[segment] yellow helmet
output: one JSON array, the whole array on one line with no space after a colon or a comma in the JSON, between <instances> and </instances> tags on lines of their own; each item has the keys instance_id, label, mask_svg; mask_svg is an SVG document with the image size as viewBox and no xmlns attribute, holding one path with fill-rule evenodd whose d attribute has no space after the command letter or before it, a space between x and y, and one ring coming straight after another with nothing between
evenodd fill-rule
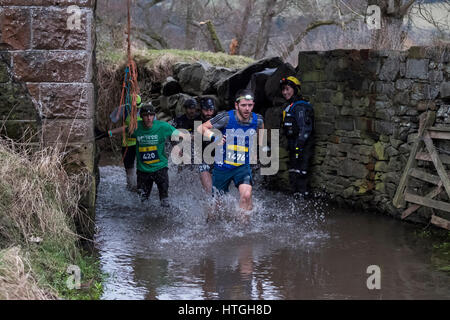
<instances>
[{"instance_id":1,"label":"yellow helmet","mask_svg":"<svg viewBox=\"0 0 450 320\"><path fill-rule=\"evenodd\" d=\"M280 84L281 86L286 85L288 85L294 88L296 87L300 87L301 85L300 81L295 77L294 76L290 76L286 78L283 78L280 80Z\"/></svg>"},{"instance_id":2,"label":"yellow helmet","mask_svg":"<svg viewBox=\"0 0 450 320\"><path fill-rule=\"evenodd\" d=\"M295 77L294 76L290 76L286 78L282 78L280 81L280 86L282 89L284 85L288 85L289 87L293 88L295 96L300 94L300 88L301 84L299 80Z\"/></svg>"}]
</instances>

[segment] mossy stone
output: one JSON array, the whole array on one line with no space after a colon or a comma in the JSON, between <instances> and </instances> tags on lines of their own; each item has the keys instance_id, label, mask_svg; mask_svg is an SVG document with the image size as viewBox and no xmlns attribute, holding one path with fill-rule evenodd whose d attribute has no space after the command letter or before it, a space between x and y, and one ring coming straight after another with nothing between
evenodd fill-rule
<instances>
[{"instance_id":1,"label":"mossy stone","mask_svg":"<svg viewBox=\"0 0 450 320\"><path fill-rule=\"evenodd\" d=\"M7 68L6 64L2 62L0 62L0 83L4 83L9 81L10 79Z\"/></svg>"},{"instance_id":2,"label":"mossy stone","mask_svg":"<svg viewBox=\"0 0 450 320\"><path fill-rule=\"evenodd\" d=\"M375 155L378 160L388 160L388 157L387 157L385 148L383 143L382 142L378 142L374 144Z\"/></svg>"}]
</instances>

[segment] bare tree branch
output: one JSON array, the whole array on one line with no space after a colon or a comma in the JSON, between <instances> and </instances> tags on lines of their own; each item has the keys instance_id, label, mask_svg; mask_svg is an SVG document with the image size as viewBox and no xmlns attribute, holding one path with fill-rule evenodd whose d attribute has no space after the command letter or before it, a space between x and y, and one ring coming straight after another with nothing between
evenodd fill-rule
<instances>
[{"instance_id":1,"label":"bare tree branch","mask_svg":"<svg viewBox=\"0 0 450 320\"><path fill-rule=\"evenodd\" d=\"M341 24L333 20L329 20L327 21L315 21L309 24L305 30L290 44L284 52L283 51L282 58L284 59L294 50L295 46L299 44L309 32L319 27L327 25L334 25L341 26Z\"/></svg>"},{"instance_id":2,"label":"bare tree branch","mask_svg":"<svg viewBox=\"0 0 450 320\"><path fill-rule=\"evenodd\" d=\"M169 48L169 45L166 40L162 37L160 32L155 32L152 26L152 22L149 18L149 11L151 8L159 3L166 1L164 0L154 0L150 2L136 2L137 7L142 10L143 21L145 22L145 27L138 26L132 27L136 32L136 37L147 45L148 47L155 48L154 44L150 42L152 40L156 41L160 46L160 47L164 49Z\"/></svg>"},{"instance_id":3,"label":"bare tree branch","mask_svg":"<svg viewBox=\"0 0 450 320\"><path fill-rule=\"evenodd\" d=\"M148 45L150 41L144 36L148 37L153 40L160 44L161 48L165 49L169 48L169 46L166 40L159 34L153 31L151 28L147 27L146 28L140 27L133 27L133 30L136 31L136 37L144 42ZM154 48L154 45L151 46ZM142 39L146 39L145 41Z\"/></svg>"},{"instance_id":4,"label":"bare tree branch","mask_svg":"<svg viewBox=\"0 0 450 320\"><path fill-rule=\"evenodd\" d=\"M404 17L408 12L411 7L416 1L417 0L411 0L399 9L398 13L400 17Z\"/></svg>"},{"instance_id":5,"label":"bare tree branch","mask_svg":"<svg viewBox=\"0 0 450 320\"><path fill-rule=\"evenodd\" d=\"M263 8L263 12L260 24L260 28L257 36L255 48L255 52L254 57L258 59L262 57L265 53L264 51L267 47L267 43L270 32L270 29L272 24L272 20L275 15L275 6L278 0L266 0L265 4Z\"/></svg>"}]
</instances>

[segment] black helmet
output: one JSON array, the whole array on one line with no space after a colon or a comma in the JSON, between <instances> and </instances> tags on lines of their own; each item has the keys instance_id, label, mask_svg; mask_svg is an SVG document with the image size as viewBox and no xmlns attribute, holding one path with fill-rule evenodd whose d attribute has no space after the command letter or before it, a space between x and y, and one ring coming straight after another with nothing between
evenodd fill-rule
<instances>
[{"instance_id":1,"label":"black helmet","mask_svg":"<svg viewBox=\"0 0 450 320\"><path fill-rule=\"evenodd\" d=\"M196 108L197 106L197 101L195 99L191 98L187 100L186 100L183 105L186 108Z\"/></svg>"},{"instance_id":2,"label":"black helmet","mask_svg":"<svg viewBox=\"0 0 450 320\"><path fill-rule=\"evenodd\" d=\"M155 108L152 104L151 102L147 103L144 103L140 109L140 114L141 116L145 114L154 114L156 113Z\"/></svg>"},{"instance_id":3,"label":"black helmet","mask_svg":"<svg viewBox=\"0 0 450 320\"><path fill-rule=\"evenodd\" d=\"M213 99L211 98L202 98L200 101L200 105L202 109L206 110L215 109L215 103Z\"/></svg>"}]
</instances>

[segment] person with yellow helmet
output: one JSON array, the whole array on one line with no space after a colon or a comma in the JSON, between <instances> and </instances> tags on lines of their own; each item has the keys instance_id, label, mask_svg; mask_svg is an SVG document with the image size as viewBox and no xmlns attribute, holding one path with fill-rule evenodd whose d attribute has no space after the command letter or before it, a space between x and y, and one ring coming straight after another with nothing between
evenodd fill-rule
<instances>
[{"instance_id":1,"label":"person with yellow helmet","mask_svg":"<svg viewBox=\"0 0 450 320\"><path fill-rule=\"evenodd\" d=\"M126 175L127 187L131 190L136 190L136 172L135 168L136 154L136 138L134 138L125 133L122 133L126 135L125 139L122 139L122 147L121 151L124 165L126 171ZM123 105L116 108L110 115L110 119L115 123L124 118L123 124L127 127L130 123L131 117L131 107L128 103ZM142 100L140 95L136 95L136 104L138 111L137 120L142 120L139 115L139 111L142 105Z\"/></svg>"},{"instance_id":2,"label":"person with yellow helmet","mask_svg":"<svg viewBox=\"0 0 450 320\"><path fill-rule=\"evenodd\" d=\"M295 197L310 197L310 192L308 188L309 168L309 163L314 151L314 110L312 105L302 97L300 93L301 85L300 81L294 76L289 76L280 80L280 85L281 93L287 102L285 109L283 110L282 125L282 132L286 137L288 142L289 162L289 180Z\"/></svg>"}]
</instances>

